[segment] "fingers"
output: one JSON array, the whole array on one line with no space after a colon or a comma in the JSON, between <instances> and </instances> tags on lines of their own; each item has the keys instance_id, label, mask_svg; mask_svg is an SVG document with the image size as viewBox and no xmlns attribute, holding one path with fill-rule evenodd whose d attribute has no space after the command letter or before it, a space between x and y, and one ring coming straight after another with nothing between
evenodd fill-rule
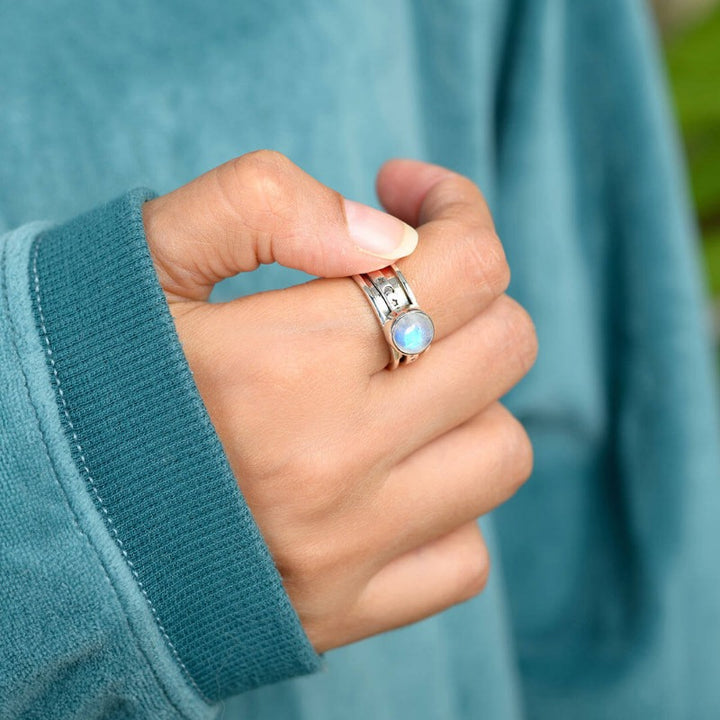
<instances>
[{"instance_id":1,"label":"fingers","mask_svg":"<svg viewBox=\"0 0 720 720\"><path fill-rule=\"evenodd\" d=\"M530 370L537 356L537 339L532 321L527 313L516 301L503 294L484 312L460 330L437 343L417 362L390 373L378 373L372 380L369 401L376 410L378 424L368 429L379 454L394 462L406 456L434 438L463 423L502 396Z\"/></svg>"},{"instance_id":2,"label":"fingers","mask_svg":"<svg viewBox=\"0 0 720 720\"><path fill-rule=\"evenodd\" d=\"M415 252L397 263L413 290L420 306L432 319L435 326L435 342L449 335L470 321L508 288L510 273L502 246L496 235L490 213L479 189L468 179L435 166L407 161L399 162L388 167L417 167L417 172L394 172L405 184L394 185L381 174L383 199L394 211L414 220L421 219L425 222L418 229L420 239ZM343 307L342 314L356 350L362 352L367 371L373 373L385 368L389 359L389 351L378 320L362 291L352 280L323 281L322 302L330 314Z\"/></svg>"},{"instance_id":3,"label":"fingers","mask_svg":"<svg viewBox=\"0 0 720 720\"><path fill-rule=\"evenodd\" d=\"M381 203L390 213L410 224L416 226L425 222L422 215L427 215L427 207L423 208L428 192L442 180L449 179L458 179L470 183L470 181L444 167L411 159L392 159L384 164L377 173L376 190Z\"/></svg>"},{"instance_id":4,"label":"fingers","mask_svg":"<svg viewBox=\"0 0 720 720\"><path fill-rule=\"evenodd\" d=\"M388 478L374 505L377 509L373 523L374 535L365 538L365 547L381 546L374 559L379 565L350 611L343 614L340 626L331 626L328 636L311 630L311 638L319 652L420 620L469 599L482 591L487 581L490 566L488 553L475 519L508 498L529 475L532 464L532 449L523 428L504 407L495 404L468 423L428 445L398 465Z\"/></svg>"},{"instance_id":5,"label":"fingers","mask_svg":"<svg viewBox=\"0 0 720 720\"><path fill-rule=\"evenodd\" d=\"M384 551L391 557L451 532L455 528L485 514L512 496L531 473L533 456L531 443L523 427L506 408L496 402L471 420L424 446L399 463L393 470L380 491L374 527L380 537L394 537L395 543L385 544Z\"/></svg>"},{"instance_id":6,"label":"fingers","mask_svg":"<svg viewBox=\"0 0 720 720\"><path fill-rule=\"evenodd\" d=\"M148 242L161 284L171 299L205 300L216 282L237 273L255 269L259 264L275 262L321 276L344 276L383 267L390 261L409 254L416 247L416 231L390 215L345 199L304 172L280 153L261 151L242 156L215 168L173 192L145 203L143 215Z\"/></svg>"},{"instance_id":7,"label":"fingers","mask_svg":"<svg viewBox=\"0 0 720 720\"><path fill-rule=\"evenodd\" d=\"M445 536L397 558L377 573L368 583L352 611L347 613L343 628L336 632L331 645L321 637L311 639L320 652L365 637L415 622L473 597L481 592L487 581L490 565L488 553L477 524L473 521Z\"/></svg>"},{"instance_id":8,"label":"fingers","mask_svg":"<svg viewBox=\"0 0 720 720\"><path fill-rule=\"evenodd\" d=\"M501 243L490 226L481 224L480 217L462 220L434 220L420 228L422 249L397 263L415 294L419 305L432 319L436 330L435 341L440 340L462 327L485 309L490 303L507 289L510 278L509 269ZM384 360L388 361L386 347ZM482 214L475 209L476 216Z\"/></svg>"}]
</instances>

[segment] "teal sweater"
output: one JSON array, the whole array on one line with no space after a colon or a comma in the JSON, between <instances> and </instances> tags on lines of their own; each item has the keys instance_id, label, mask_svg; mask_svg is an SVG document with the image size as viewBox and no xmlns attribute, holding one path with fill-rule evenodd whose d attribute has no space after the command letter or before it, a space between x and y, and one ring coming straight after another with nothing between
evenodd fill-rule
<instances>
[{"instance_id":1,"label":"teal sweater","mask_svg":"<svg viewBox=\"0 0 720 720\"><path fill-rule=\"evenodd\" d=\"M52 3L31 0L3 6L0 30L0 507L0 718L274 718L308 720L530 718L720 718L720 452L716 397L696 261L695 237L651 32L641 0L393 0L241 3L189 0ZM388 156L414 156L449 166L477 180L490 202L513 269L512 290L537 323L541 352L536 368L506 400L531 433L537 457L533 478L511 502L482 521L495 563L491 581L483 596L419 624L318 657L307 641L197 392L147 252L140 214L143 199L166 192L229 158L264 146L279 149L320 180L357 200L373 202L374 171ZM216 300L301 281L301 275L273 266L217 286Z\"/></svg>"}]
</instances>

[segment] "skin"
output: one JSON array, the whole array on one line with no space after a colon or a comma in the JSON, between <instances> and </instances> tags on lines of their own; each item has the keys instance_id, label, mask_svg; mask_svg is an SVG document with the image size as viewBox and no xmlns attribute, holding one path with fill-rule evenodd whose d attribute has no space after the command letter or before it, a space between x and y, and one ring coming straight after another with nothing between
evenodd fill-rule
<instances>
[{"instance_id":1,"label":"skin","mask_svg":"<svg viewBox=\"0 0 720 720\"><path fill-rule=\"evenodd\" d=\"M531 367L537 354L536 334L528 314L505 293L510 273L483 195L470 180L435 165L396 159L382 166L377 179L378 197L389 214L418 229L418 249L398 262L423 308L435 321L436 337L431 349L416 363L388 372L388 349L377 320L358 286L346 275L386 266L389 261L357 248L358 227L382 227L399 242L404 225L365 206L351 205L277 153L261 150L228 162L173 192L146 203L143 212L149 247L190 367L242 491L273 556L291 600L315 649L320 653L424 618L481 593L489 573L489 556L475 520L509 498L531 474L533 449L522 426L498 401ZM206 302L215 281L275 261L324 277L297 287L262 293L218 305Z\"/></svg>"}]
</instances>

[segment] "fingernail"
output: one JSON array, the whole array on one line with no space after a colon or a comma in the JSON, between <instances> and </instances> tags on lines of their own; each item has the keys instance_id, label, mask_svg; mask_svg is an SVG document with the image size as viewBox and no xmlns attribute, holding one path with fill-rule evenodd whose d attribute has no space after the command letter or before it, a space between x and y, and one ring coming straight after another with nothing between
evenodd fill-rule
<instances>
[{"instance_id":1,"label":"fingernail","mask_svg":"<svg viewBox=\"0 0 720 720\"><path fill-rule=\"evenodd\" d=\"M344 198L346 216L351 237L356 246L361 251L385 259L392 260L409 255L416 247L418 240L418 235L415 229L395 217L363 204Z\"/></svg>"}]
</instances>

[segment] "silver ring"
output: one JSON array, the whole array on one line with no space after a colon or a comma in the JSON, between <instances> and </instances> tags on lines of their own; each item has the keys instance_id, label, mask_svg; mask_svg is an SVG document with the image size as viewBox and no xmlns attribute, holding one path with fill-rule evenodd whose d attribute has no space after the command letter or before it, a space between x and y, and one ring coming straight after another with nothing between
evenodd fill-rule
<instances>
[{"instance_id":1,"label":"silver ring","mask_svg":"<svg viewBox=\"0 0 720 720\"><path fill-rule=\"evenodd\" d=\"M390 350L390 360L387 369L395 369L401 364L406 364L414 361L429 348L434 336L434 326L430 317L420 309L414 295L401 271L394 264L380 270L352 276L363 291L379 320Z\"/></svg>"}]
</instances>

